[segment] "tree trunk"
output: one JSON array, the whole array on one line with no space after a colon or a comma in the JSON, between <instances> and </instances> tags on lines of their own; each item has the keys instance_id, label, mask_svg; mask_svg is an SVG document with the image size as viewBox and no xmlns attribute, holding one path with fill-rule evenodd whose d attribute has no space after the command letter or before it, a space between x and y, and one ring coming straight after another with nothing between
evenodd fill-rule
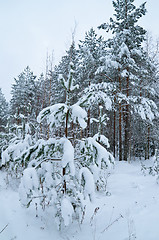
<instances>
[{"instance_id":1,"label":"tree trunk","mask_svg":"<svg viewBox=\"0 0 159 240\"><path fill-rule=\"evenodd\" d=\"M87 137L91 136L90 135L90 107L88 110L88 114L87 127ZM89 82L89 87L91 84L89 80Z\"/></svg>"},{"instance_id":2,"label":"tree trunk","mask_svg":"<svg viewBox=\"0 0 159 240\"><path fill-rule=\"evenodd\" d=\"M98 140L100 143L102 131L102 110L103 108L100 104L99 106L99 120L98 133Z\"/></svg>"},{"instance_id":3,"label":"tree trunk","mask_svg":"<svg viewBox=\"0 0 159 240\"><path fill-rule=\"evenodd\" d=\"M116 112L114 109L113 118L114 119L113 126L113 153L115 159L116 156ZM114 96L114 104L116 104L116 99Z\"/></svg>"},{"instance_id":4,"label":"tree trunk","mask_svg":"<svg viewBox=\"0 0 159 240\"><path fill-rule=\"evenodd\" d=\"M120 101L119 104L119 161L122 161L122 109ZM121 93L121 81L120 72L120 68L119 71L119 89Z\"/></svg>"},{"instance_id":5,"label":"tree trunk","mask_svg":"<svg viewBox=\"0 0 159 240\"><path fill-rule=\"evenodd\" d=\"M148 132L147 145L148 159L150 158L150 125L148 125Z\"/></svg>"},{"instance_id":6,"label":"tree trunk","mask_svg":"<svg viewBox=\"0 0 159 240\"><path fill-rule=\"evenodd\" d=\"M65 132L65 136L67 139L68 135L68 123L69 109L66 114L66 119ZM66 191L66 181L64 178L63 185L63 193L67 192ZM64 167L63 169L63 177L64 177L66 173L66 169Z\"/></svg>"},{"instance_id":7,"label":"tree trunk","mask_svg":"<svg viewBox=\"0 0 159 240\"><path fill-rule=\"evenodd\" d=\"M127 103L125 111L125 134L124 149L124 160L126 161L128 160L129 148L129 106Z\"/></svg>"},{"instance_id":8,"label":"tree trunk","mask_svg":"<svg viewBox=\"0 0 159 240\"><path fill-rule=\"evenodd\" d=\"M145 160L150 158L150 153L149 155L150 149L150 125L148 125L147 130L147 134L145 148Z\"/></svg>"},{"instance_id":9,"label":"tree trunk","mask_svg":"<svg viewBox=\"0 0 159 240\"><path fill-rule=\"evenodd\" d=\"M119 103L119 161L122 161L122 116L121 107L121 103Z\"/></svg>"},{"instance_id":10,"label":"tree trunk","mask_svg":"<svg viewBox=\"0 0 159 240\"><path fill-rule=\"evenodd\" d=\"M88 114L87 127L87 137L91 136L90 135L90 109L88 109Z\"/></svg>"},{"instance_id":11,"label":"tree trunk","mask_svg":"<svg viewBox=\"0 0 159 240\"><path fill-rule=\"evenodd\" d=\"M129 154L130 142L130 126L129 111L129 105L127 102L125 110L125 134L124 149L124 160L127 161L128 159ZM127 76L126 81L127 97L129 97L129 76ZM128 72L128 67L127 70Z\"/></svg>"}]
</instances>

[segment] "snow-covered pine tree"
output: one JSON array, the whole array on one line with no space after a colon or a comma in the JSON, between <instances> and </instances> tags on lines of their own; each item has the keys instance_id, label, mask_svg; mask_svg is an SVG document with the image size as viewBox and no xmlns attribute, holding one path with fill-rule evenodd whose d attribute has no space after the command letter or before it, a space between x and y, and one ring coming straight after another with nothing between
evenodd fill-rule
<instances>
[{"instance_id":1,"label":"snow-covered pine tree","mask_svg":"<svg viewBox=\"0 0 159 240\"><path fill-rule=\"evenodd\" d=\"M10 103L10 112L13 117L15 115L18 116L21 114L22 114L29 120L34 113L35 93L35 78L36 78L33 73L28 66L27 66L21 74L15 79L15 83L12 85L12 89L11 91L12 97ZM17 116L16 118L17 120L17 124L21 124L20 123Z\"/></svg>"},{"instance_id":2,"label":"snow-covered pine tree","mask_svg":"<svg viewBox=\"0 0 159 240\"><path fill-rule=\"evenodd\" d=\"M78 72L77 78L78 76L78 82L80 82L80 89L84 90L87 87L94 83L102 82L102 76L98 75L96 75L96 72L102 61L102 56L105 55L105 47L104 42L102 36L98 37L94 29L92 28L87 32L85 34L85 39L79 43L78 57L79 61L77 72ZM93 117L97 117L98 115L97 111L96 110L96 106L90 106L92 107L87 109L88 113L88 116L87 131L86 135L89 136L91 135L90 122L91 112L94 112Z\"/></svg>"},{"instance_id":3,"label":"snow-covered pine tree","mask_svg":"<svg viewBox=\"0 0 159 240\"><path fill-rule=\"evenodd\" d=\"M9 107L4 95L2 92L1 87L0 89L0 160L1 158L1 152L3 149L3 148L7 143L8 138L7 133L8 132L7 129L7 122L9 110L8 107Z\"/></svg>"},{"instance_id":4,"label":"snow-covered pine tree","mask_svg":"<svg viewBox=\"0 0 159 240\"><path fill-rule=\"evenodd\" d=\"M78 72L78 77L81 83L81 88L83 89L89 86L91 82L92 83L96 83L101 82L101 75L99 78L99 75L96 75L96 72L101 63L102 59L101 59L106 53L104 41L102 37L98 37L94 29L92 28L87 32L85 34L85 38L82 42L82 40L80 40L78 54L79 61Z\"/></svg>"},{"instance_id":5,"label":"snow-covered pine tree","mask_svg":"<svg viewBox=\"0 0 159 240\"><path fill-rule=\"evenodd\" d=\"M143 65L146 64L142 62L144 54L142 44L145 38L145 34L146 32L141 26L137 25L139 19L146 13L145 2L137 8L134 4L134 0L117 0L113 2L113 6L115 11L114 18L110 18L110 22L102 24L99 28L107 31L111 31L114 37L107 41L107 45L115 61L118 65L116 72L118 87L117 97L116 99L119 104L118 106L119 116L119 160L128 160L130 156L131 135L130 132L131 126L131 121L130 114L133 108L140 114L138 110L141 106L146 110L144 103L148 101L148 99L143 99L141 96L137 98L136 96L139 96L139 92L141 79L141 71L143 71ZM154 112L156 107L151 101L147 104L152 107ZM122 141L122 135L124 135L124 141ZM123 124L122 121L122 113L123 115ZM122 126L124 127L122 132ZM123 146L124 149L122 149L122 144Z\"/></svg>"},{"instance_id":6,"label":"snow-covered pine tree","mask_svg":"<svg viewBox=\"0 0 159 240\"><path fill-rule=\"evenodd\" d=\"M144 43L145 57L147 60L147 64L145 67L147 71L146 70L146 75L143 74L142 85L142 93L145 97L150 98L155 102L159 110L159 87L158 83L159 79L159 59L158 61L159 55L159 42L158 40L154 40L150 33L148 32L147 31L146 38L146 39ZM145 138L147 140L145 143L145 156L146 160L148 158L149 160L150 155L156 154L155 153L155 148L158 148L158 129L159 123L158 118L155 118L152 125L150 121L145 124L146 131Z\"/></svg>"},{"instance_id":7,"label":"snow-covered pine tree","mask_svg":"<svg viewBox=\"0 0 159 240\"><path fill-rule=\"evenodd\" d=\"M3 93L2 92L1 87L0 90L0 132L4 132L6 127L8 114L8 104Z\"/></svg>"},{"instance_id":8,"label":"snow-covered pine tree","mask_svg":"<svg viewBox=\"0 0 159 240\"><path fill-rule=\"evenodd\" d=\"M35 116L35 122L38 115L39 114L43 107L44 91L44 77L43 73L42 73L39 78L35 81L35 92L34 96L35 102L34 108Z\"/></svg>"},{"instance_id":9,"label":"snow-covered pine tree","mask_svg":"<svg viewBox=\"0 0 159 240\"><path fill-rule=\"evenodd\" d=\"M2 158L0 162L0 167L5 167L7 173L8 183L9 184L14 187L19 183L19 181L26 166L25 161L24 163L24 158L27 151L35 142L36 141L35 137L31 134L31 129L29 123L26 123L25 116L21 114L18 117L19 122L21 122L21 124L9 124L8 129L8 134L7 132L8 137L7 142L5 146L2 151L2 155L1 156ZM15 183L15 186L14 185L13 183Z\"/></svg>"},{"instance_id":10,"label":"snow-covered pine tree","mask_svg":"<svg viewBox=\"0 0 159 240\"><path fill-rule=\"evenodd\" d=\"M77 85L77 71L78 61L77 52L74 39L73 38L69 48L66 52L66 53L61 59L61 60L58 65L56 65L52 73L51 74L53 78L53 82L54 82L56 87L54 93L54 94L56 98L53 99L53 103L61 102L65 102L66 98L65 90L59 82L59 75L61 75L62 74L64 79L67 79L68 74L70 70L70 65L71 61L73 63L74 73L74 78ZM72 103L74 103L77 101L76 92L75 90L72 94Z\"/></svg>"},{"instance_id":11,"label":"snow-covered pine tree","mask_svg":"<svg viewBox=\"0 0 159 240\"><path fill-rule=\"evenodd\" d=\"M82 209L82 196L78 187L78 179L76 175L74 159L74 149L70 140L69 139L69 127L72 120L75 124L79 124L83 127L87 127L84 118L86 118L86 113L78 104L70 105L70 94L76 87L74 85L72 63L70 63L70 69L66 79L62 76L60 76L64 88L66 92L66 102L53 105L43 109L38 116L38 121L39 123L45 119L50 127L50 131L54 132L57 127L64 126L64 136L61 138L51 138L48 140L40 140L26 152L24 163L28 163L28 167L24 172L24 176L22 179L20 187L20 194L22 203L29 206L31 202L36 201L35 196L39 196L40 203L43 207L47 206L52 206L54 210L55 218L58 222L60 229L63 224L66 226L70 224L72 220L72 217L80 218L80 213L79 208ZM29 179L30 185L26 184L25 177L30 175ZM38 179L38 181L34 181L34 179ZM67 213L65 210L67 206ZM90 189L94 186L90 186Z\"/></svg>"}]
</instances>

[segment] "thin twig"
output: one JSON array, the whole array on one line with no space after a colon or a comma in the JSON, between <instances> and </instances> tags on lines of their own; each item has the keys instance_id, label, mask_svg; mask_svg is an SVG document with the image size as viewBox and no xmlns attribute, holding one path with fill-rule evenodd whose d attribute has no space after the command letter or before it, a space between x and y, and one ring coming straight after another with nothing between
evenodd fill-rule
<instances>
[{"instance_id":1,"label":"thin twig","mask_svg":"<svg viewBox=\"0 0 159 240\"><path fill-rule=\"evenodd\" d=\"M6 224L4 228L0 231L0 235L8 226L9 224L10 223Z\"/></svg>"},{"instance_id":2,"label":"thin twig","mask_svg":"<svg viewBox=\"0 0 159 240\"><path fill-rule=\"evenodd\" d=\"M120 216L117 218L106 227L101 233L104 233L107 229L108 231L108 228L112 226L115 222L118 222L120 218L124 218L123 217L120 213Z\"/></svg>"},{"instance_id":3,"label":"thin twig","mask_svg":"<svg viewBox=\"0 0 159 240\"><path fill-rule=\"evenodd\" d=\"M82 210L82 214L81 225L83 223L86 211L86 206L85 204L83 211Z\"/></svg>"},{"instance_id":4,"label":"thin twig","mask_svg":"<svg viewBox=\"0 0 159 240\"><path fill-rule=\"evenodd\" d=\"M95 216L100 208L98 207L96 207L92 216L90 220L91 227L93 224L93 220Z\"/></svg>"}]
</instances>

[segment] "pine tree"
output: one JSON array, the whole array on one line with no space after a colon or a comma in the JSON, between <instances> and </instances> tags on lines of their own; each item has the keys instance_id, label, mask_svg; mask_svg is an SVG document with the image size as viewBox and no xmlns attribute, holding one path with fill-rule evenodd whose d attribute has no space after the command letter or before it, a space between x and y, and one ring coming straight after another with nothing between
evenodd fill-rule
<instances>
[{"instance_id":1,"label":"pine tree","mask_svg":"<svg viewBox=\"0 0 159 240\"><path fill-rule=\"evenodd\" d=\"M1 87L0 89L0 132L5 132L5 130L7 122L8 112L8 104L3 93L2 92Z\"/></svg>"},{"instance_id":2,"label":"pine tree","mask_svg":"<svg viewBox=\"0 0 159 240\"><path fill-rule=\"evenodd\" d=\"M26 118L27 119L31 118L31 115L34 115L34 111L35 93L35 78L36 78L31 71L29 67L26 67L23 72L19 75L17 79L15 79L15 83L12 86L12 92L11 90L12 97L10 102L11 108L11 112L12 116L16 116L17 122L17 124L20 124L19 117L20 114L23 114Z\"/></svg>"},{"instance_id":3,"label":"pine tree","mask_svg":"<svg viewBox=\"0 0 159 240\"><path fill-rule=\"evenodd\" d=\"M99 67L101 63L101 59L105 53L105 48L104 41L102 37L97 37L97 35L94 29L92 27L85 35L85 39L79 43L78 57L79 59L78 73L78 77L81 83L83 89L91 84L89 83L97 83L100 81L99 76L100 75L96 75L96 72Z\"/></svg>"},{"instance_id":4,"label":"pine tree","mask_svg":"<svg viewBox=\"0 0 159 240\"><path fill-rule=\"evenodd\" d=\"M0 90L0 160L1 158L1 153L4 147L7 145L8 139L7 123L9 112L9 107L4 95L2 92L1 87Z\"/></svg>"},{"instance_id":5,"label":"pine tree","mask_svg":"<svg viewBox=\"0 0 159 240\"><path fill-rule=\"evenodd\" d=\"M59 81L59 75L62 74L65 80L66 79L70 70L70 63L73 63L74 76L77 85L77 69L76 69L78 65L77 63L78 63L77 51L76 49L74 40L72 40L72 42L69 48L66 52L66 53L62 58L58 65L54 68L53 72L51 72L51 76L53 81L53 85L57 87L53 89L55 89L53 92L53 103L60 102L65 102L66 98L65 90L62 87L62 86ZM72 104L74 101L75 103L77 98L76 93L73 93L72 98Z\"/></svg>"},{"instance_id":6,"label":"pine tree","mask_svg":"<svg viewBox=\"0 0 159 240\"><path fill-rule=\"evenodd\" d=\"M100 65L102 61L101 59L102 57L105 53L105 47L102 36L98 37L94 29L92 27L85 35L85 39L79 43L78 57L79 61L78 70L78 80L80 83L80 88L83 90L87 87L94 83L98 83L102 81L102 77L98 74L96 74L96 72ZM88 117L87 130L86 135L89 136L91 135L91 128L90 130L91 123L90 125L91 112L94 112L94 117L97 117L98 113L95 108L99 106L94 106L96 107L91 106L91 108L88 108Z\"/></svg>"},{"instance_id":7,"label":"pine tree","mask_svg":"<svg viewBox=\"0 0 159 240\"><path fill-rule=\"evenodd\" d=\"M144 53L141 45L145 38L146 31L141 27L137 25L138 20L146 13L145 3L138 7L138 8L133 4L134 0L117 0L113 2L113 6L115 11L114 18L110 18L110 23L105 23L98 27L107 31L112 31L113 37L107 41L107 45L110 49L113 57L118 65L117 75L118 77L118 88L119 116L119 160L128 160L130 153L130 144L131 140L130 131L130 121L131 123L130 114L130 107L129 101L132 96L136 95L136 89L134 89L134 81L137 87L140 85L141 77L141 60ZM124 141L122 141L122 129L122 125L124 128ZM122 143L124 147L124 154L123 156L122 149ZM122 121L122 112L123 114L123 124Z\"/></svg>"}]
</instances>

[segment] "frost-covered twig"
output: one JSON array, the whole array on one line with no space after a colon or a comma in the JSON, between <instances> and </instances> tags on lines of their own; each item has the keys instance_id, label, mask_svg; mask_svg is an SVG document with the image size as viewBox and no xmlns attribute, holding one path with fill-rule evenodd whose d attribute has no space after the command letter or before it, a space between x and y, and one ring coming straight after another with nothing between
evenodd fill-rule
<instances>
[{"instance_id":1,"label":"frost-covered twig","mask_svg":"<svg viewBox=\"0 0 159 240\"><path fill-rule=\"evenodd\" d=\"M8 226L9 224L10 223L6 224L4 228L0 231L0 235Z\"/></svg>"},{"instance_id":2,"label":"frost-covered twig","mask_svg":"<svg viewBox=\"0 0 159 240\"><path fill-rule=\"evenodd\" d=\"M27 204L26 207L28 208L33 200L33 199L40 198L46 198L48 196L44 195L41 195L43 196L33 196Z\"/></svg>"},{"instance_id":3,"label":"frost-covered twig","mask_svg":"<svg viewBox=\"0 0 159 240\"><path fill-rule=\"evenodd\" d=\"M101 233L103 233L111 227L114 223L119 221L122 217L123 219L123 215L121 213L120 216L117 218L106 227Z\"/></svg>"},{"instance_id":4,"label":"frost-covered twig","mask_svg":"<svg viewBox=\"0 0 159 240\"><path fill-rule=\"evenodd\" d=\"M114 205L113 207L110 218L109 223L110 226L112 219L114 211Z\"/></svg>"},{"instance_id":5,"label":"frost-covered twig","mask_svg":"<svg viewBox=\"0 0 159 240\"><path fill-rule=\"evenodd\" d=\"M62 187L62 183L61 182L55 186L56 190L59 186L59 189L57 191Z\"/></svg>"},{"instance_id":6,"label":"frost-covered twig","mask_svg":"<svg viewBox=\"0 0 159 240\"><path fill-rule=\"evenodd\" d=\"M90 220L90 223L92 227L92 224L93 220L99 209L99 207L96 207L92 216Z\"/></svg>"},{"instance_id":7,"label":"frost-covered twig","mask_svg":"<svg viewBox=\"0 0 159 240\"><path fill-rule=\"evenodd\" d=\"M81 225L83 223L86 211L86 205L85 205L83 210L82 212Z\"/></svg>"}]
</instances>

